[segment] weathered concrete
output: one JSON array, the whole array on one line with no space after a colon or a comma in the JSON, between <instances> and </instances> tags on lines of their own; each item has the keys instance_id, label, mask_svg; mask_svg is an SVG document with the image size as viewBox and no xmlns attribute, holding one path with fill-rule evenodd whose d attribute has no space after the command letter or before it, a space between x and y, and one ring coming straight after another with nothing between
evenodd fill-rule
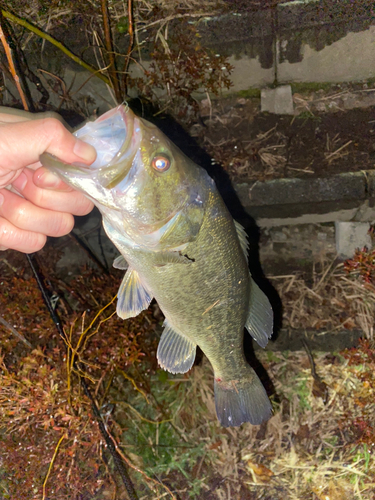
<instances>
[{"instance_id":1,"label":"weathered concrete","mask_svg":"<svg viewBox=\"0 0 375 500\"><path fill-rule=\"evenodd\" d=\"M335 221L336 241L336 247L338 256L344 259L351 258L354 254L356 249L365 247L370 248L372 247L372 243L371 238L368 232L370 227L370 223L360 222L353 222Z\"/></svg>"},{"instance_id":2,"label":"weathered concrete","mask_svg":"<svg viewBox=\"0 0 375 500\"><path fill-rule=\"evenodd\" d=\"M375 26L371 26L368 30L358 33L349 33L343 38L319 51L317 51L308 45L303 45L301 51L302 59L297 63L292 64L287 61L278 64L278 82L339 82L352 81L371 78L375 77L375 53L374 49L375 41ZM279 54L283 42L279 40L278 47Z\"/></svg>"},{"instance_id":3,"label":"weathered concrete","mask_svg":"<svg viewBox=\"0 0 375 500\"><path fill-rule=\"evenodd\" d=\"M275 88L269 89L261 89L261 111L276 114L294 115L294 108L292 94L292 90L290 85L283 85Z\"/></svg>"},{"instance_id":4,"label":"weathered concrete","mask_svg":"<svg viewBox=\"0 0 375 500\"><path fill-rule=\"evenodd\" d=\"M271 338L266 347L266 351L280 352L287 351L305 351L302 340L306 341L311 351L324 352L328 352L333 353L344 349L354 347L358 344L359 338L364 337L363 330L345 330L337 332L321 332L312 330L308 331L293 329L282 329L275 339ZM260 351L263 349L253 341L253 347L255 351Z\"/></svg>"},{"instance_id":5,"label":"weathered concrete","mask_svg":"<svg viewBox=\"0 0 375 500\"><path fill-rule=\"evenodd\" d=\"M278 225L331 222L336 220L351 221L372 221L375 217L375 171L363 171L352 173L344 173L326 178L308 179L279 179L263 182L258 181L252 184L243 183L235 185L236 191L243 206L258 222L260 226L268 227Z\"/></svg>"},{"instance_id":6,"label":"weathered concrete","mask_svg":"<svg viewBox=\"0 0 375 500\"><path fill-rule=\"evenodd\" d=\"M232 76L233 85L232 92L251 87L260 87L273 84L276 72L278 82L333 82L356 81L375 77L375 54L373 48L375 40L375 22L373 12L373 2L369 0L355 2L348 0L318 0L309 2L286 2L273 9L258 11L242 11L207 19L205 23L196 25L202 36L202 42L217 52L227 56L234 69Z\"/></svg>"},{"instance_id":7,"label":"weathered concrete","mask_svg":"<svg viewBox=\"0 0 375 500\"><path fill-rule=\"evenodd\" d=\"M334 223L319 224L314 223L299 225L290 225L267 227L261 227L261 233L259 245L259 251L260 259L266 271L271 274L275 272L280 275L279 269L287 269L295 270L296 268L301 269L306 267L311 270L311 262L320 262L324 259L333 261L337 256L336 248Z\"/></svg>"},{"instance_id":8,"label":"weathered concrete","mask_svg":"<svg viewBox=\"0 0 375 500\"><path fill-rule=\"evenodd\" d=\"M349 210L329 210L328 206L324 205L327 211L324 213L318 215L312 206L310 212L299 216L297 213L297 207L295 207L296 216L285 217L281 218L276 215L282 210L283 210L285 214L289 207L283 206L275 206L266 211L257 209L256 208L248 210L249 214L255 219L259 227L272 227L290 225L315 224L322 224L330 222L343 221L356 221L356 220L372 222L375 220L375 209L368 206L366 202L361 205Z\"/></svg>"}]
</instances>

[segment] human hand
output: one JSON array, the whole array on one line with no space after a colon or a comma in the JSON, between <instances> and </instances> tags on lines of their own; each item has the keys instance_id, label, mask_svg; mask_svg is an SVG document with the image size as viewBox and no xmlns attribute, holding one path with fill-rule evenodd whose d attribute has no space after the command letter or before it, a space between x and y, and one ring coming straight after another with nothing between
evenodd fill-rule
<instances>
[{"instance_id":1,"label":"human hand","mask_svg":"<svg viewBox=\"0 0 375 500\"><path fill-rule=\"evenodd\" d=\"M25 113L21 116L13 115L11 109L4 114L5 108L1 108L0 115L0 250L13 249L28 253L35 252L44 246L47 236L61 236L70 232L74 224L73 215L85 215L92 210L93 204L79 192L73 190L55 175L40 165L39 156L46 151L68 163L77 162L90 164L96 159L96 152L93 147L76 138L55 118L28 119L30 115Z\"/></svg>"}]
</instances>

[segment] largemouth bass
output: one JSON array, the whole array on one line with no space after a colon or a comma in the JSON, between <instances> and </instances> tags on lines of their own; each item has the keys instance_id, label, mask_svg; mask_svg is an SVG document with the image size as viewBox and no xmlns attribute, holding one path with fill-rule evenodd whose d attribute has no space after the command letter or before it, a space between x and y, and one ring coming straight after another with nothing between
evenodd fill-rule
<instances>
[{"instance_id":1,"label":"largemouth bass","mask_svg":"<svg viewBox=\"0 0 375 500\"><path fill-rule=\"evenodd\" d=\"M115 267L127 270L118 292L117 313L123 319L135 316L148 307L154 296L165 316L164 328L158 347L157 356L160 366L171 373L184 373L192 368L198 344L211 363L214 371L214 389L217 416L223 426L237 426L246 421L258 425L271 416L271 406L264 388L257 375L246 361L243 349L244 326L263 348L272 334L273 316L269 301L250 276L247 263L247 240L245 230L234 221L221 198L213 181L204 170L190 160L154 125L136 116L126 106L121 105L79 129L74 135L96 147L98 157L91 167L65 164L49 155L41 155L42 164L58 174L70 185L85 193L102 212L104 229L121 254L114 262Z\"/></svg>"}]
</instances>

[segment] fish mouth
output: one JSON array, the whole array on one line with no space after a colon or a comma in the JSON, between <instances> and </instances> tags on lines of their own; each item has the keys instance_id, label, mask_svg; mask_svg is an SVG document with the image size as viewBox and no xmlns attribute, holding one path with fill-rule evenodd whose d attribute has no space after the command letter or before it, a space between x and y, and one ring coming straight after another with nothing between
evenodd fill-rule
<instances>
[{"instance_id":1,"label":"fish mouth","mask_svg":"<svg viewBox=\"0 0 375 500\"><path fill-rule=\"evenodd\" d=\"M134 122L135 116L127 105L122 104L106 113L93 122L88 122L73 133L76 137L91 145L96 149L97 158L90 166L79 163L68 164L46 152L39 157L43 166L56 173L68 183L76 188L86 191L85 187L80 187L80 180L83 182L88 179L100 184L102 188L109 189L122 180L129 172L135 151L133 138Z\"/></svg>"}]
</instances>

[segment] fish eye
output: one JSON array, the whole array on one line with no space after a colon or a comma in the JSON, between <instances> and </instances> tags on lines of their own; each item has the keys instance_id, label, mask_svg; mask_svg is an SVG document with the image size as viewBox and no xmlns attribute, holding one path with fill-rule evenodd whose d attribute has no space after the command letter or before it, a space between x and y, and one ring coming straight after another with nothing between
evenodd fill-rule
<instances>
[{"instance_id":1,"label":"fish eye","mask_svg":"<svg viewBox=\"0 0 375 500\"><path fill-rule=\"evenodd\" d=\"M167 156L162 154L157 154L152 160L151 164L154 169L159 172L164 172L169 169L171 165L171 161L170 160Z\"/></svg>"}]
</instances>

